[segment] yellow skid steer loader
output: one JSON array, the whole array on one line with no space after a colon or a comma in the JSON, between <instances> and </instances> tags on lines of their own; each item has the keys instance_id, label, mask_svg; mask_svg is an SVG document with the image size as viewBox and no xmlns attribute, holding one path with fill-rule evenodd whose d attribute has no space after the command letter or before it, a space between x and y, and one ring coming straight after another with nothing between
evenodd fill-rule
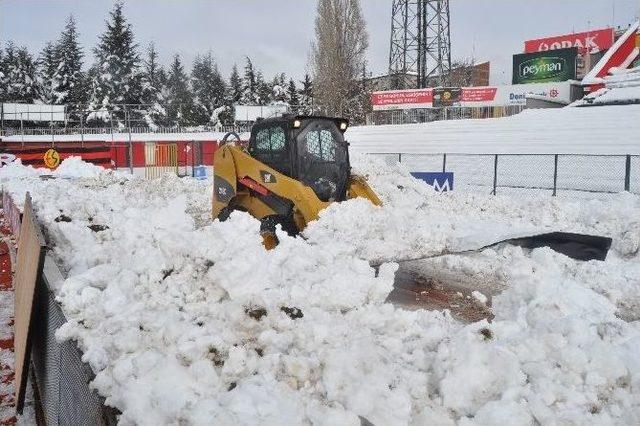
<instances>
[{"instance_id":1,"label":"yellow skid steer loader","mask_svg":"<svg viewBox=\"0 0 640 426\"><path fill-rule=\"evenodd\" d=\"M309 222L318 218L319 212L333 202L358 197L366 198L376 205L381 205L380 200L362 177L352 174L350 170L348 147L343 136L348 126L347 119L312 116L286 116L261 120L253 126L247 149L225 143L216 151L214 161L213 216L225 221L232 210L246 211L262 222L261 231L266 248L271 248L278 243L274 233L276 224L280 224L284 230L293 235L304 229Z\"/></svg>"}]
</instances>

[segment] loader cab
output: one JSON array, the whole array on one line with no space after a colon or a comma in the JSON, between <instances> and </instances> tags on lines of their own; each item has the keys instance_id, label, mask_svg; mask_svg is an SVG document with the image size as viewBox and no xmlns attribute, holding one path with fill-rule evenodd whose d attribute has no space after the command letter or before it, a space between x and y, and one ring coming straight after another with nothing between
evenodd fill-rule
<instances>
[{"instance_id":1,"label":"loader cab","mask_svg":"<svg viewBox=\"0 0 640 426\"><path fill-rule=\"evenodd\" d=\"M347 144L343 138L349 122L345 119L313 116L300 116L286 115L282 117L260 120L252 127L249 148L250 155L278 171L311 187L321 201L341 201L345 199L350 170Z\"/></svg>"}]
</instances>

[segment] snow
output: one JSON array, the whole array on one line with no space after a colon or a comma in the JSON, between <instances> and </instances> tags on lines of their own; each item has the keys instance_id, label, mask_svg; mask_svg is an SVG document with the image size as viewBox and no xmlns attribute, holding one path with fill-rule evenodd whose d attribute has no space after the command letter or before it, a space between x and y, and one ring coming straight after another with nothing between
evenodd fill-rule
<instances>
[{"instance_id":1,"label":"snow","mask_svg":"<svg viewBox=\"0 0 640 426\"><path fill-rule=\"evenodd\" d=\"M46 226L51 253L67 277L56 293L69 321L56 332L59 340L75 339L96 376L92 386L121 412L120 424L360 424L361 417L374 424L638 424L640 420L640 261L640 197L624 193L607 200L575 201L546 197L525 200L465 193L437 194L423 182L413 179L401 165L390 166L354 155L355 170L366 175L385 203L381 208L359 199L332 205L298 239L279 234L281 244L272 251L264 251L258 234L259 223L244 213L235 213L224 223L209 220L211 183L167 175L153 182L124 177L110 171L89 172L78 160L67 160L59 167L75 179L40 179L40 172L14 163L0 170L0 184L19 200L30 190L41 222ZM383 261L399 257L411 258L475 244L496 235L545 229L584 232L614 237L612 251L605 262L578 262L546 249L525 250L508 246L430 260L430 267L468 280L490 298L495 320L463 325L446 312L401 309L385 302L398 264ZM369 262L383 262L377 275Z\"/></svg>"},{"instance_id":2,"label":"snow","mask_svg":"<svg viewBox=\"0 0 640 426\"><path fill-rule=\"evenodd\" d=\"M630 105L623 108L616 106L606 106L595 108L569 108L526 110L517 115L503 118L441 121L419 124L350 127L344 137L351 143L352 151L367 153L397 153L436 154L448 153L481 154L594 154L615 155L640 154L640 145L637 138L640 133L640 105Z\"/></svg>"}]
</instances>

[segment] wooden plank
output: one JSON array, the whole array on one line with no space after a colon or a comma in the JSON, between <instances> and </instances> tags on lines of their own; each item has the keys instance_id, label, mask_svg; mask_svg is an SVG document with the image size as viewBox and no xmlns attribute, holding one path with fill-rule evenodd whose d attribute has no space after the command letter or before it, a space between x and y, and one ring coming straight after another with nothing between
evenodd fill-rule
<instances>
[{"instance_id":1,"label":"wooden plank","mask_svg":"<svg viewBox=\"0 0 640 426\"><path fill-rule=\"evenodd\" d=\"M35 291L36 285L41 277L45 255L45 241L32 206L30 194L27 192L24 208L18 248L15 282L15 318L14 322L15 362L15 378L16 412L22 413L26 388L30 359L32 331L32 324L36 314Z\"/></svg>"}]
</instances>

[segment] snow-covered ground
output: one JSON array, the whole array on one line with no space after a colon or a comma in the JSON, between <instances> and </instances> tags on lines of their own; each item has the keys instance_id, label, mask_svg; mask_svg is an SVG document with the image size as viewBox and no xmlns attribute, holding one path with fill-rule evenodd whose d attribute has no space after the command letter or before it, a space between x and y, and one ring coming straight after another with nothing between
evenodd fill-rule
<instances>
[{"instance_id":1,"label":"snow-covered ground","mask_svg":"<svg viewBox=\"0 0 640 426\"><path fill-rule=\"evenodd\" d=\"M602 106L591 108L571 108L526 110L517 115L503 118L442 121L420 124L351 127L346 134L353 151L367 153L456 154L568 154L615 155L640 154L638 139L640 132L640 105Z\"/></svg>"},{"instance_id":2,"label":"snow-covered ground","mask_svg":"<svg viewBox=\"0 0 640 426\"><path fill-rule=\"evenodd\" d=\"M0 169L0 184L19 201L30 190L56 260L67 278L56 292L69 322L56 333L59 339L75 339L97 376L92 386L122 413L121 424L359 424L363 418L377 425L428 424L640 424L640 198L624 192L605 201L573 201L547 197L524 199L462 193L437 194L425 183L412 179L401 165L388 165L355 156L355 169L367 175L385 203L380 209L361 199L332 205L298 239L280 235L281 245L265 252L258 234L259 223L244 213L235 213L224 223L209 220L211 183L168 176L151 182L96 169L75 159L66 160L56 173L57 179L40 179L40 172L15 164ZM463 325L446 312L408 311L385 302L397 265L387 260L412 258L477 245L505 234L549 229L607 235L615 239L607 261L577 262L547 249L528 250L507 246L463 256L449 256L431 261L435 270L476 283L485 294L492 294L493 320ZM377 275L369 262L384 262Z\"/></svg>"}]
</instances>

